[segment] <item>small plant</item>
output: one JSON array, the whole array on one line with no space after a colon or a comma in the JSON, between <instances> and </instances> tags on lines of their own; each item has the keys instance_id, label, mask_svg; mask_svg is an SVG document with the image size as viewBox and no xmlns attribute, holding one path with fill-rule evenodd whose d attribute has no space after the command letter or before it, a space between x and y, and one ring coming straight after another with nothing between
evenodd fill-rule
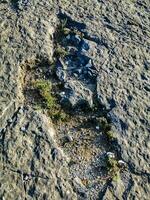
<instances>
[{"instance_id":1,"label":"small plant","mask_svg":"<svg viewBox=\"0 0 150 200\"><path fill-rule=\"evenodd\" d=\"M50 116L55 122L60 121L66 121L68 119L68 115L62 110L60 105L57 103L57 99L53 96L52 95L52 85L50 81L44 80L37 80L33 82L33 87L39 92L40 96L41 97L43 101L42 104L44 104L44 108L46 108L48 113ZM41 105L37 104L35 107L37 110L41 108Z\"/></svg>"},{"instance_id":2,"label":"small plant","mask_svg":"<svg viewBox=\"0 0 150 200\"><path fill-rule=\"evenodd\" d=\"M37 104L33 106L35 110L41 110L41 108L42 110L41 105Z\"/></svg>"},{"instance_id":3,"label":"small plant","mask_svg":"<svg viewBox=\"0 0 150 200\"><path fill-rule=\"evenodd\" d=\"M126 163L122 160L117 160L114 153L110 152L107 152L106 160L106 164L108 173L108 177L112 179L112 180L116 182L120 179L120 175L121 171L125 169L127 167Z\"/></svg>"},{"instance_id":4,"label":"small plant","mask_svg":"<svg viewBox=\"0 0 150 200\"><path fill-rule=\"evenodd\" d=\"M106 121L108 120L103 120L100 122L102 131L106 137L109 142L112 142L110 141L115 140L116 137L115 136L114 132L111 131L111 124Z\"/></svg>"},{"instance_id":5,"label":"small plant","mask_svg":"<svg viewBox=\"0 0 150 200\"><path fill-rule=\"evenodd\" d=\"M67 28L63 28L63 33L64 35L68 35L71 31L71 30Z\"/></svg>"},{"instance_id":6,"label":"small plant","mask_svg":"<svg viewBox=\"0 0 150 200\"><path fill-rule=\"evenodd\" d=\"M56 43L61 43L63 38L64 38L64 36L69 34L70 30L71 29L66 28L67 24L67 19L64 19L63 21L62 19L57 27L57 28L56 32L54 36L56 41L58 42Z\"/></svg>"},{"instance_id":7,"label":"small plant","mask_svg":"<svg viewBox=\"0 0 150 200\"><path fill-rule=\"evenodd\" d=\"M111 131L106 131L105 134L109 141L110 140L111 141L115 139L114 133Z\"/></svg>"},{"instance_id":8,"label":"small plant","mask_svg":"<svg viewBox=\"0 0 150 200\"><path fill-rule=\"evenodd\" d=\"M53 111L52 115L52 119L56 121L56 122L59 121L63 121L61 122L67 121L68 117L67 119L67 114L63 112L59 106L58 107L57 109Z\"/></svg>"},{"instance_id":9,"label":"small plant","mask_svg":"<svg viewBox=\"0 0 150 200\"><path fill-rule=\"evenodd\" d=\"M40 95L42 98L44 102L44 106L49 109L54 109L55 105L56 105L56 101L54 97L52 96L51 92L52 86L51 82L44 80L37 80L33 83L33 87L38 90Z\"/></svg>"},{"instance_id":10,"label":"small plant","mask_svg":"<svg viewBox=\"0 0 150 200\"><path fill-rule=\"evenodd\" d=\"M102 132L104 132L105 133L110 131L111 130L111 126L106 120L102 120L101 123Z\"/></svg>"},{"instance_id":11,"label":"small plant","mask_svg":"<svg viewBox=\"0 0 150 200\"><path fill-rule=\"evenodd\" d=\"M109 175L112 179L112 180L116 181L115 180L117 181L119 179L120 175L120 168L118 164L118 161L114 158L107 157L107 161L106 159L107 163L107 167Z\"/></svg>"},{"instance_id":12,"label":"small plant","mask_svg":"<svg viewBox=\"0 0 150 200\"><path fill-rule=\"evenodd\" d=\"M54 74L56 70L56 63L55 62L57 61L53 60L50 64L50 69L52 73L53 74Z\"/></svg>"},{"instance_id":13,"label":"small plant","mask_svg":"<svg viewBox=\"0 0 150 200\"><path fill-rule=\"evenodd\" d=\"M59 46L55 49L54 56L57 57L61 57L62 58L68 55L68 52L65 50L66 49L60 46Z\"/></svg>"},{"instance_id":14,"label":"small plant","mask_svg":"<svg viewBox=\"0 0 150 200\"><path fill-rule=\"evenodd\" d=\"M62 22L59 24L59 28L62 32L63 31L67 24L67 18L60 21Z\"/></svg>"}]
</instances>

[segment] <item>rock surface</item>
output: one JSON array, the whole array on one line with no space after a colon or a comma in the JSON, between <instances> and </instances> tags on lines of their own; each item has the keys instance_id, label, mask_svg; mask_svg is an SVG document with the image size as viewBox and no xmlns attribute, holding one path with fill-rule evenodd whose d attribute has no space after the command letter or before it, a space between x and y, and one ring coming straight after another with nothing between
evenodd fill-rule
<instances>
[{"instance_id":1,"label":"rock surface","mask_svg":"<svg viewBox=\"0 0 150 200\"><path fill-rule=\"evenodd\" d=\"M149 48L150 44L150 6L148 0L129 0L123 1L108 0L77 1L15 0L5 0L0 3L1 17L1 40L0 91L0 199L6 200L15 199L38 199L49 200L66 199L70 200L81 199L120 199L127 199L148 200L150 195L150 168L149 164L150 156L150 140L149 136L150 130L150 74L149 70L150 62ZM60 19L63 15L68 17L68 27L77 29L77 33L66 37L66 48L70 55L64 59L59 59L59 73L55 72L64 86L61 92L61 103L66 98L74 109L81 102L86 102L85 106L93 107L97 101L99 106L96 111L85 112L73 110L70 121L53 125L49 117L42 111L37 111L27 102L23 92L25 72L21 66L25 65L30 66L36 62L37 57L44 61L52 62L55 44L53 36ZM112 152L128 166L122 171L118 180L114 180L106 176L107 172L104 160L106 152ZM104 134L100 121L104 118L111 120L111 129L115 134L116 140L110 143ZM71 139L64 142L66 136ZM78 32L85 35L81 38ZM73 59L76 54L76 60Z\"/></svg>"},{"instance_id":2,"label":"rock surface","mask_svg":"<svg viewBox=\"0 0 150 200\"><path fill-rule=\"evenodd\" d=\"M58 148L53 139L55 132L50 123L42 114L38 113L26 108L22 114L20 114L20 107L12 118L12 123L9 122L6 128L1 130L1 154L1 169L0 176L1 188L0 192L1 198L6 199L32 199L36 198L41 199L75 199L77 198L72 189L69 182L66 158L63 154ZM58 152L54 154L54 149Z\"/></svg>"}]
</instances>

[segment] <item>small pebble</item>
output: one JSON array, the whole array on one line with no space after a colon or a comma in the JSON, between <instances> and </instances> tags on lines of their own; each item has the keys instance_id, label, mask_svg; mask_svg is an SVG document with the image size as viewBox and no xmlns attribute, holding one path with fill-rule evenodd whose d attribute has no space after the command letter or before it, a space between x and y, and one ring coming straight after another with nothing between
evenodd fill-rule
<instances>
[{"instance_id":1,"label":"small pebble","mask_svg":"<svg viewBox=\"0 0 150 200\"><path fill-rule=\"evenodd\" d=\"M24 132L26 132L26 128L25 127L21 127L20 130Z\"/></svg>"},{"instance_id":2,"label":"small pebble","mask_svg":"<svg viewBox=\"0 0 150 200\"><path fill-rule=\"evenodd\" d=\"M109 158L115 158L115 154L111 152L108 152L106 153Z\"/></svg>"},{"instance_id":3,"label":"small pebble","mask_svg":"<svg viewBox=\"0 0 150 200\"><path fill-rule=\"evenodd\" d=\"M88 75L91 77L94 75L89 71L88 70Z\"/></svg>"},{"instance_id":4,"label":"small pebble","mask_svg":"<svg viewBox=\"0 0 150 200\"><path fill-rule=\"evenodd\" d=\"M66 39L69 40L70 40L71 36L70 38L70 35L67 35Z\"/></svg>"},{"instance_id":5,"label":"small pebble","mask_svg":"<svg viewBox=\"0 0 150 200\"><path fill-rule=\"evenodd\" d=\"M31 175L25 174L23 174L23 180L26 181L30 180L31 179Z\"/></svg>"},{"instance_id":6,"label":"small pebble","mask_svg":"<svg viewBox=\"0 0 150 200\"><path fill-rule=\"evenodd\" d=\"M12 119L8 119L8 123L12 123L14 121Z\"/></svg>"},{"instance_id":7,"label":"small pebble","mask_svg":"<svg viewBox=\"0 0 150 200\"><path fill-rule=\"evenodd\" d=\"M77 71L80 75L82 71L82 69L79 69Z\"/></svg>"},{"instance_id":8,"label":"small pebble","mask_svg":"<svg viewBox=\"0 0 150 200\"><path fill-rule=\"evenodd\" d=\"M83 49L87 51L90 49L88 42L87 41L87 40L83 39L82 42L82 51Z\"/></svg>"},{"instance_id":9,"label":"small pebble","mask_svg":"<svg viewBox=\"0 0 150 200\"><path fill-rule=\"evenodd\" d=\"M65 92L60 92L59 96L60 95L62 97L66 96L65 95Z\"/></svg>"},{"instance_id":10,"label":"small pebble","mask_svg":"<svg viewBox=\"0 0 150 200\"><path fill-rule=\"evenodd\" d=\"M78 44L79 44L81 40L79 36L77 35L75 35L75 38Z\"/></svg>"},{"instance_id":11,"label":"small pebble","mask_svg":"<svg viewBox=\"0 0 150 200\"><path fill-rule=\"evenodd\" d=\"M89 63L85 65L85 67L90 68L92 67L92 62L93 61L89 60Z\"/></svg>"},{"instance_id":12,"label":"small pebble","mask_svg":"<svg viewBox=\"0 0 150 200\"><path fill-rule=\"evenodd\" d=\"M119 160L118 163L121 165L126 165L126 164L123 160Z\"/></svg>"},{"instance_id":13,"label":"small pebble","mask_svg":"<svg viewBox=\"0 0 150 200\"><path fill-rule=\"evenodd\" d=\"M73 140L72 136L68 135L67 134L66 139L69 141L67 142L72 142Z\"/></svg>"},{"instance_id":14,"label":"small pebble","mask_svg":"<svg viewBox=\"0 0 150 200\"><path fill-rule=\"evenodd\" d=\"M96 130L99 130L101 128L98 126L96 126Z\"/></svg>"},{"instance_id":15,"label":"small pebble","mask_svg":"<svg viewBox=\"0 0 150 200\"><path fill-rule=\"evenodd\" d=\"M78 77L78 74L77 73L73 73L75 77Z\"/></svg>"},{"instance_id":16,"label":"small pebble","mask_svg":"<svg viewBox=\"0 0 150 200\"><path fill-rule=\"evenodd\" d=\"M65 61L65 64L68 65L69 63L69 61Z\"/></svg>"},{"instance_id":17,"label":"small pebble","mask_svg":"<svg viewBox=\"0 0 150 200\"><path fill-rule=\"evenodd\" d=\"M21 106L18 112L19 114L23 114L24 110L23 111L23 106Z\"/></svg>"},{"instance_id":18,"label":"small pebble","mask_svg":"<svg viewBox=\"0 0 150 200\"><path fill-rule=\"evenodd\" d=\"M42 69L40 68L38 68L37 71L41 73L42 73Z\"/></svg>"}]
</instances>

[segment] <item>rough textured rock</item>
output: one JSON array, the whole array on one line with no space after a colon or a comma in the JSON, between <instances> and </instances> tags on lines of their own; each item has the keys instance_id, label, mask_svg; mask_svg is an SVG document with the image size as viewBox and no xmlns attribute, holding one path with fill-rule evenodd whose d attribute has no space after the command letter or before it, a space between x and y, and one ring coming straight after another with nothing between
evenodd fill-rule
<instances>
[{"instance_id":1,"label":"rough textured rock","mask_svg":"<svg viewBox=\"0 0 150 200\"><path fill-rule=\"evenodd\" d=\"M47 9L44 1L38 1L34 2L28 1L9 1L7 5L6 2L1 3L0 7L3 21L1 21L1 66L0 70L1 76L1 92L0 101L1 117L0 156L0 198L8 200L11 199L65 199L76 199L76 197L67 178L68 170L66 166L67 164L67 160L53 139L55 133L52 126L42 114L34 112L31 108L19 107L24 104L24 98L22 92L22 81L21 65L25 63L26 61L31 62L35 60L37 55L44 59L44 58L51 59L53 51L52 36L54 29L52 25L55 19L53 14L54 4L52 8L49 2ZM52 152L54 148L59 149L55 159L52 156Z\"/></svg>"},{"instance_id":2,"label":"rough textured rock","mask_svg":"<svg viewBox=\"0 0 150 200\"><path fill-rule=\"evenodd\" d=\"M80 82L74 80L73 82L73 80L68 82L67 82L64 87L69 94L64 94L63 98L62 99L62 103L65 103L66 100L66 104L71 103L69 104L73 107L75 106L87 104L87 106L92 107L93 105L92 95L93 95L91 91L80 83Z\"/></svg>"},{"instance_id":3,"label":"rough textured rock","mask_svg":"<svg viewBox=\"0 0 150 200\"><path fill-rule=\"evenodd\" d=\"M1 131L2 136L1 143L1 174L0 178L1 186L0 194L1 198L8 199L51 199L58 199L62 198L67 199L76 199L76 196L73 191L69 183L67 178L68 174L67 165L66 159L62 152L58 148L53 139L55 132L52 126L45 116L40 113L34 112L26 107L22 113L20 113L20 107L7 126L6 129ZM57 155L54 155L53 152L54 147L57 151Z\"/></svg>"},{"instance_id":4,"label":"rough textured rock","mask_svg":"<svg viewBox=\"0 0 150 200\"><path fill-rule=\"evenodd\" d=\"M0 53L1 57L0 74L0 199L6 200L15 199L68 199L72 200L77 199L127 199L148 200L150 195L150 173L149 169L150 151L149 133L150 129L150 107L149 103L150 95L150 74L149 70L150 62L149 50L150 42L150 6L148 0L132 0L120 1L112 0L70 1L22 0L3 0L0 5L1 15L1 48ZM107 118L111 121L111 125L116 137L117 143L108 143L101 130L101 124L98 123L99 117L97 112L85 113L74 112L73 119L69 123L60 124L54 128L49 117L41 111L35 111L31 105L27 106L23 93L24 77L21 66L36 61L37 57L50 62L53 58L54 46L53 34L60 18L59 13L60 11L70 18L69 25L74 27L78 26L78 31L84 33L83 40L77 34L71 37L72 42L67 49L70 54L77 54L77 60L60 60L60 76L65 73L66 78L60 79L71 87L69 91L63 88L62 92L66 91L67 97L73 106L83 99L92 107L92 103L96 98L106 111ZM103 162L103 155L108 151L113 151L118 157L126 162L128 168L122 172L119 180L115 182L105 176L105 166ZM72 136L69 144L61 145L66 132ZM99 107L99 115L102 115L103 109ZM64 92L60 96L64 99ZM77 163L72 163L74 158ZM66 37L69 43L70 37Z\"/></svg>"},{"instance_id":5,"label":"rough textured rock","mask_svg":"<svg viewBox=\"0 0 150 200\"><path fill-rule=\"evenodd\" d=\"M78 23L76 21L76 26L71 24L74 22L66 15L67 16L63 15L67 18L66 28L71 31L66 35L62 37L61 47L58 48L65 48L65 51L67 51L67 55L62 58L57 59L56 74L58 78L64 85L64 95L61 95L62 100L61 98L62 103L70 104L70 106L74 108L74 107L85 104L90 107L92 108L93 106L93 97L94 91L96 87L96 83L97 71L94 65L93 60L94 53L96 49L97 44L89 39L85 39L83 35L84 33L82 29L80 31L79 27L80 27ZM79 33L75 33L75 31L73 28L77 28ZM70 30L73 29L73 31Z\"/></svg>"}]
</instances>

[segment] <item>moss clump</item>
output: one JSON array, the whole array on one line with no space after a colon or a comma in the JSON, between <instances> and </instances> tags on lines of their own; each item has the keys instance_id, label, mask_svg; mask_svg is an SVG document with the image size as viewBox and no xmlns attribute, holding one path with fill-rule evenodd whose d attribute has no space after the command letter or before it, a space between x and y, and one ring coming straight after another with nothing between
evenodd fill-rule
<instances>
[{"instance_id":1,"label":"moss clump","mask_svg":"<svg viewBox=\"0 0 150 200\"><path fill-rule=\"evenodd\" d=\"M118 181L120 178L120 174L121 168L119 166L118 161L114 158L107 157L107 161L106 159L107 164L107 168L109 175L113 181Z\"/></svg>"},{"instance_id":2,"label":"moss clump","mask_svg":"<svg viewBox=\"0 0 150 200\"><path fill-rule=\"evenodd\" d=\"M53 76L56 72L56 61L54 59L50 64L51 75L52 74Z\"/></svg>"},{"instance_id":3,"label":"moss clump","mask_svg":"<svg viewBox=\"0 0 150 200\"><path fill-rule=\"evenodd\" d=\"M37 80L33 82L33 87L38 91L42 101L41 104L43 105L37 105L38 109L39 108L43 107L48 110L47 111L49 115L55 122L60 121L66 121L68 119L68 115L63 111L61 107L58 103L56 98L52 95L52 83L50 81L44 80Z\"/></svg>"},{"instance_id":4,"label":"moss clump","mask_svg":"<svg viewBox=\"0 0 150 200\"><path fill-rule=\"evenodd\" d=\"M57 105L57 109L55 108L52 112L51 110L47 112L49 113L49 114L55 122L60 121L64 122L67 121L68 117L68 115L58 106L60 105Z\"/></svg>"},{"instance_id":5,"label":"moss clump","mask_svg":"<svg viewBox=\"0 0 150 200\"><path fill-rule=\"evenodd\" d=\"M55 51L54 54L55 57L61 57L62 58L68 55L68 52L65 50L66 49L60 46L58 46Z\"/></svg>"},{"instance_id":6,"label":"moss clump","mask_svg":"<svg viewBox=\"0 0 150 200\"><path fill-rule=\"evenodd\" d=\"M111 126L106 120L102 120L101 123L102 132L104 132L105 133L110 131L111 130Z\"/></svg>"},{"instance_id":7,"label":"moss clump","mask_svg":"<svg viewBox=\"0 0 150 200\"><path fill-rule=\"evenodd\" d=\"M116 138L113 132L112 131L109 131L105 132L105 134L109 141L110 140L111 141L116 139Z\"/></svg>"},{"instance_id":8,"label":"moss clump","mask_svg":"<svg viewBox=\"0 0 150 200\"><path fill-rule=\"evenodd\" d=\"M49 109L54 109L56 105L56 99L52 96L51 92L52 88L52 85L50 81L42 80L37 80L33 83L33 87L38 90L40 95L42 98L44 102L44 107L48 108Z\"/></svg>"},{"instance_id":9,"label":"moss clump","mask_svg":"<svg viewBox=\"0 0 150 200\"><path fill-rule=\"evenodd\" d=\"M61 21L59 25L58 28L60 31L63 31L67 24L67 18L66 18L62 20Z\"/></svg>"},{"instance_id":10,"label":"moss clump","mask_svg":"<svg viewBox=\"0 0 150 200\"><path fill-rule=\"evenodd\" d=\"M71 30L67 28L63 28L63 30L62 30L64 35L66 36L67 35L71 32Z\"/></svg>"},{"instance_id":11,"label":"moss clump","mask_svg":"<svg viewBox=\"0 0 150 200\"><path fill-rule=\"evenodd\" d=\"M110 142L116 139L115 134L111 129L111 124L106 121L108 120L103 120L100 122L101 128L101 129L103 133L106 137L109 142Z\"/></svg>"},{"instance_id":12,"label":"moss clump","mask_svg":"<svg viewBox=\"0 0 150 200\"><path fill-rule=\"evenodd\" d=\"M58 41L56 42L61 44L62 42L62 38L63 40L64 36L69 34L70 30L71 29L66 28L67 24L67 19L64 19L63 21L62 19L57 27L54 37L55 39L55 41Z\"/></svg>"}]
</instances>

